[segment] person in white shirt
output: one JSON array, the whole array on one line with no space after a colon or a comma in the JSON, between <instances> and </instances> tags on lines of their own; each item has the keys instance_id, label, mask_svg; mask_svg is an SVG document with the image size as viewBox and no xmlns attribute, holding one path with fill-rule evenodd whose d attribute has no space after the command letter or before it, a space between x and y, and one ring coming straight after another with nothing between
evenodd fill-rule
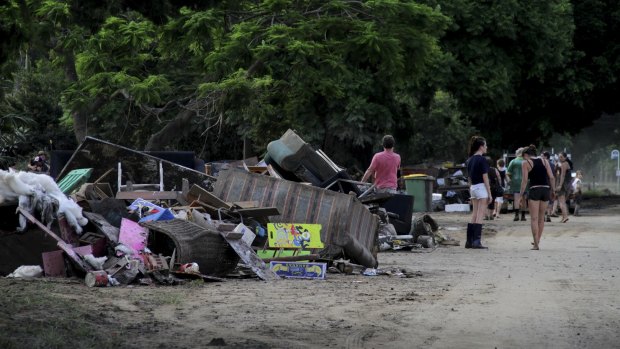
<instances>
[{"instance_id":1,"label":"person in white shirt","mask_svg":"<svg viewBox=\"0 0 620 349\"><path fill-rule=\"evenodd\" d=\"M575 204L573 216L579 216L579 212L580 206L582 199L582 180L583 176L581 170L577 170L575 178L572 183L572 192L573 190Z\"/></svg>"}]
</instances>

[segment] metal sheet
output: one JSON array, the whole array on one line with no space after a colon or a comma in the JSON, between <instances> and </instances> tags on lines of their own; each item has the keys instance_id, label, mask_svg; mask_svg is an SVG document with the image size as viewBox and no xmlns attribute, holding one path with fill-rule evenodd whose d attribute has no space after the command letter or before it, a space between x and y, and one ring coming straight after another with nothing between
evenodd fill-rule
<instances>
[{"instance_id":1,"label":"metal sheet","mask_svg":"<svg viewBox=\"0 0 620 349\"><path fill-rule=\"evenodd\" d=\"M277 207L280 212L280 216L272 216L270 220L276 223L298 222L322 224L321 239L326 245L325 251L331 258L342 251L340 247L345 246L349 241L348 236L352 236L366 249L376 257L375 248L377 237L378 220L370 211L353 196L285 180L251 173L235 169L220 171L213 193L221 199L227 202L255 200L263 207Z\"/></svg>"},{"instance_id":2,"label":"metal sheet","mask_svg":"<svg viewBox=\"0 0 620 349\"><path fill-rule=\"evenodd\" d=\"M260 279L267 281L277 280L281 278L266 265L264 261L258 257L250 245L249 245L242 239L234 239L228 238L228 233L224 232L219 233L229 244L235 251L247 266L249 266L257 275Z\"/></svg>"}]
</instances>

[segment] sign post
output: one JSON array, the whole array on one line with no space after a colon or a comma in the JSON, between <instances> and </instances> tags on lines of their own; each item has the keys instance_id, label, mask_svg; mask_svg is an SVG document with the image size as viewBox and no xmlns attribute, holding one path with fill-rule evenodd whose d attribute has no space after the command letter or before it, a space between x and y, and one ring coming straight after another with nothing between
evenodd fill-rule
<instances>
[{"instance_id":1,"label":"sign post","mask_svg":"<svg viewBox=\"0 0 620 349\"><path fill-rule=\"evenodd\" d=\"M612 160L616 159L617 161L616 178L617 176L617 192L620 193L620 151L616 149L613 149L611 153L611 158Z\"/></svg>"}]
</instances>

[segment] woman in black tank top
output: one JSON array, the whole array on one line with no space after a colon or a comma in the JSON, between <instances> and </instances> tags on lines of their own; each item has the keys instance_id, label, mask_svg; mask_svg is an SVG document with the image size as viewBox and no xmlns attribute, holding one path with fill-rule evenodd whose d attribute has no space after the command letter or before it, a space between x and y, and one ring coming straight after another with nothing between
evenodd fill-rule
<instances>
[{"instance_id":1,"label":"woman in black tank top","mask_svg":"<svg viewBox=\"0 0 620 349\"><path fill-rule=\"evenodd\" d=\"M531 220L531 228L533 237L532 250L539 250L540 239L544 230L545 214L552 190L551 186L555 181L552 171L547 160L543 158L537 157L536 146L530 145L523 153L524 161L522 167L522 172L521 195L524 192L529 179L530 185L528 203Z\"/></svg>"}]
</instances>

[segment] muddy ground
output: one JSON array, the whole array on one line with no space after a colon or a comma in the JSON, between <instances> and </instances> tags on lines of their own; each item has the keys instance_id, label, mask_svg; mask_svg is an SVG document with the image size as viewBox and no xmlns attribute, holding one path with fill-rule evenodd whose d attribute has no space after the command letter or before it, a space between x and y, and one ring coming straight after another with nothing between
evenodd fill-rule
<instances>
[{"instance_id":1,"label":"muddy ground","mask_svg":"<svg viewBox=\"0 0 620 349\"><path fill-rule=\"evenodd\" d=\"M568 223L548 222L539 251L531 251L529 222L513 222L509 214L488 223L484 231L484 243L490 247L489 251L467 250L462 247L441 247L429 253L387 252L379 254L380 268L400 267L420 272L412 278L329 274L325 281L289 280L268 283L256 280L230 280L220 283L193 282L185 286L163 287L151 286L87 288L82 280L62 279L20 280L0 278L0 348L202 348L206 347L249 348L518 348L526 347L571 348L618 348L620 344L620 201L607 199L587 201L580 217L571 216ZM433 213L444 232L463 241L468 214Z\"/></svg>"}]
</instances>

